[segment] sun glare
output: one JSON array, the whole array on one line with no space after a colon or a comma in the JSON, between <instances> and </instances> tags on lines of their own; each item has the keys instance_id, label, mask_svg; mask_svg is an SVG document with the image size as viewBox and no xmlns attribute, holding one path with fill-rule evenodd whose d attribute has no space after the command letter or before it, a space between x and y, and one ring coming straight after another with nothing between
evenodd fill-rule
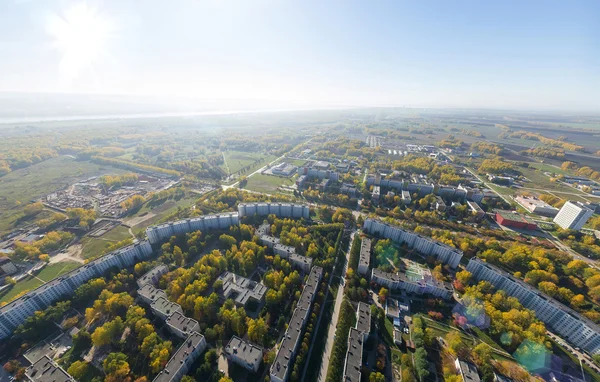
<instances>
[{"instance_id":1,"label":"sun glare","mask_svg":"<svg viewBox=\"0 0 600 382\"><path fill-rule=\"evenodd\" d=\"M61 73L71 79L75 79L85 70L92 70L102 54L106 53L107 44L115 35L115 30L113 22L87 3L83 2L74 5L64 11L61 15L53 14L48 18L47 31L53 40L52 46L63 54L60 64Z\"/></svg>"}]
</instances>

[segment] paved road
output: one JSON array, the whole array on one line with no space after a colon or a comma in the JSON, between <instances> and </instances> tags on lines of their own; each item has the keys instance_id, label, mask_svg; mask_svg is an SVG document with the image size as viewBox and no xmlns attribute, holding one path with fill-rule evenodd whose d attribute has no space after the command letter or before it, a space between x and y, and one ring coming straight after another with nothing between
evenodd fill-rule
<instances>
[{"instance_id":1,"label":"paved road","mask_svg":"<svg viewBox=\"0 0 600 382\"><path fill-rule=\"evenodd\" d=\"M338 319L344 292L344 281L353 241L356 231L353 231L350 236L349 247L346 253L345 261L343 265L342 276L341 282L338 289L332 318L328 330L324 353L322 359L321 369L318 376L318 381L325 381L327 375L331 353L333 347L335 331L337 327Z\"/></svg>"}]
</instances>

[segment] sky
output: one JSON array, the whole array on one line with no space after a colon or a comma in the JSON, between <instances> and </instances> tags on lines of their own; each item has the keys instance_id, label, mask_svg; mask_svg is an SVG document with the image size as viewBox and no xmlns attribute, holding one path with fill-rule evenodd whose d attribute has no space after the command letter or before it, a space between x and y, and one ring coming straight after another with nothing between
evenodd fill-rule
<instances>
[{"instance_id":1,"label":"sky","mask_svg":"<svg viewBox=\"0 0 600 382\"><path fill-rule=\"evenodd\" d=\"M137 95L149 95L172 100L181 97L197 100L250 100L302 106L385 106L600 111L600 1L504 0L491 1L433 0L420 1L288 0L0 0L0 91Z\"/></svg>"}]
</instances>

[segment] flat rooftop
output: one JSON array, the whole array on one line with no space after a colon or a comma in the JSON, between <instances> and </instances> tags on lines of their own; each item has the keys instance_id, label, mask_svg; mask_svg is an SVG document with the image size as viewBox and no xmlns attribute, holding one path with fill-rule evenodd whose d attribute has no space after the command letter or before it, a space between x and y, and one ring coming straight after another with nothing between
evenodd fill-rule
<instances>
[{"instance_id":1,"label":"flat rooftop","mask_svg":"<svg viewBox=\"0 0 600 382\"><path fill-rule=\"evenodd\" d=\"M245 305L250 298L261 301L265 294L268 288L264 285L233 273L226 271L217 278L223 282L223 296L229 299L231 295L235 295L234 299L237 303Z\"/></svg>"},{"instance_id":2,"label":"flat rooftop","mask_svg":"<svg viewBox=\"0 0 600 382\"><path fill-rule=\"evenodd\" d=\"M152 284L145 284L140 288L139 288L137 292L139 296L140 296L153 301L156 300L161 297L165 299L167 299L167 297L166 292L153 286Z\"/></svg>"},{"instance_id":3,"label":"flat rooftop","mask_svg":"<svg viewBox=\"0 0 600 382\"><path fill-rule=\"evenodd\" d=\"M26 369L26 375L31 381L50 382L73 382L76 380L71 376L55 362L45 355Z\"/></svg>"},{"instance_id":4,"label":"flat rooftop","mask_svg":"<svg viewBox=\"0 0 600 382\"><path fill-rule=\"evenodd\" d=\"M368 237L363 237L362 239L360 251L359 265L363 265L367 267L368 268L370 263L371 253L371 241Z\"/></svg>"},{"instance_id":5,"label":"flat rooftop","mask_svg":"<svg viewBox=\"0 0 600 382\"><path fill-rule=\"evenodd\" d=\"M256 364L263 357L263 352L261 348L248 342L247 342L234 335L224 349L226 353L232 354L250 364Z\"/></svg>"},{"instance_id":6,"label":"flat rooftop","mask_svg":"<svg viewBox=\"0 0 600 382\"><path fill-rule=\"evenodd\" d=\"M344 375L345 377L344 382L360 382L361 378L362 356L363 345L362 340L363 336L359 331L352 327L349 332L348 343L348 348L346 356Z\"/></svg>"},{"instance_id":7,"label":"flat rooftop","mask_svg":"<svg viewBox=\"0 0 600 382\"><path fill-rule=\"evenodd\" d=\"M536 224L533 220L525 216L518 213L513 212L509 211L498 210L494 211L504 219L516 222L518 222L530 224Z\"/></svg>"},{"instance_id":8,"label":"flat rooftop","mask_svg":"<svg viewBox=\"0 0 600 382\"><path fill-rule=\"evenodd\" d=\"M192 332L190 336L185 341L176 351L160 373L156 377L153 382L170 382L179 369L183 366L184 362L196 347L200 345L204 338L202 335L197 332Z\"/></svg>"},{"instance_id":9,"label":"flat rooftop","mask_svg":"<svg viewBox=\"0 0 600 382\"><path fill-rule=\"evenodd\" d=\"M371 312L370 305L359 301L357 312L357 319L356 328L359 332L364 333L370 333L371 327Z\"/></svg>"},{"instance_id":10,"label":"flat rooftop","mask_svg":"<svg viewBox=\"0 0 600 382\"><path fill-rule=\"evenodd\" d=\"M153 283L153 279L157 277L168 272L168 268L166 265L162 264L153 268L149 271L147 272L138 279L138 284L142 285L148 283Z\"/></svg>"},{"instance_id":11,"label":"flat rooftop","mask_svg":"<svg viewBox=\"0 0 600 382\"><path fill-rule=\"evenodd\" d=\"M469 362L467 362L462 360L458 360L458 362L462 376L463 376L464 382L480 382L481 380L478 373L477 367Z\"/></svg>"},{"instance_id":12,"label":"flat rooftop","mask_svg":"<svg viewBox=\"0 0 600 382\"><path fill-rule=\"evenodd\" d=\"M172 302L167 299L163 297L160 297L153 302L152 301L151 307L160 312L168 316L176 311L182 311L182 309L180 305L176 303Z\"/></svg>"},{"instance_id":13,"label":"flat rooftop","mask_svg":"<svg viewBox=\"0 0 600 382\"><path fill-rule=\"evenodd\" d=\"M196 320L187 317L180 312L177 311L167 318L166 323L174 327L180 331L186 333L191 334L191 330L196 330L199 328L198 323Z\"/></svg>"}]
</instances>

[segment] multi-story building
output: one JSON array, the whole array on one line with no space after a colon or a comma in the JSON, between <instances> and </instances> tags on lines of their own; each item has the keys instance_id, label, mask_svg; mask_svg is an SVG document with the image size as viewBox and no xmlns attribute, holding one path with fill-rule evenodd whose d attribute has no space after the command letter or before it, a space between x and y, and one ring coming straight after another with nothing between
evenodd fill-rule
<instances>
[{"instance_id":1,"label":"multi-story building","mask_svg":"<svg viewBox=\"0 0 600 382\"><path fill-rule=\"evenodd\" d=\"M361 243L360 254L358 268L358 273L364 276L368 274L369 269L370 265L371 253L371 241L368 237L363 237Z\"/></svg>"},{"instance_id":2,"label":"multi-story building","mask_svg":"<svg viewBox=\"0 0 600 382\"><path fill-rule=\"evenodd\" d=\"M485 213L481 207L475 202L471 201L467 201L467 204L476 221L480 221L481 220L485 217Z\"/></svg>"},{"instance_id":3,"label":"multi-story building","mask_svg":"<svg viewBox=\"0 0 600 382\"><path fill-rule=\"evenodd\" d=\"M530 212L539 215L543 216L552 217L556 216L559 210L558 209L539 199L534 197L517 196L513 199L518 203L524 208Z\"/></svg>"},{"instance_id":4,"label":"multi-story building","mask_svg":"<svg viewBox=\"0 0 600 382\"><path fill-rule=\"evenodd\" d=\"M172 314L176 312L183 314L182 308L179 304L172 302L167 299L163 297L158 297L155 301L151 303L150 307L152 311L155 315L159 317L163 320L165 320Z\"/></svg>"},{"instance_id":5,"label":"multi-story building","mask_svg":"<svg viewBox=\"0 0 600 382\"><path fill-rule=\"evenodd\" d=\"M227 358L231 361L241 366L247 370L256 373L262 361L263 354L263 350L259 347L241 339L237 336L233 336L225 347L224 350Z\"/></svg>"},{"instance_id":6,"label":"multi-story building","mask_svg":"<svg viewBox=\"0 0 600 382\"><path fill-rule=\"evenodd\" d=\"M411 203L412 199L409 191L405 190L404 189L401 193L401 195L402 201L404 205L408 205Z\"/></svg>"},{"instance_id":7,"label":"multi-story building","mask_svg":"<svg viewBox=\"0 0 600 382\"><path fill-rule=\"evenodd\" d=\"M445 211L447 207L442 197L438 196L437 195L436 200L435 207L437 211L443 212Z\"/></svg>"},{"instance_id":8,"label":"multi-story building","mask_svg":"<svg viewBox=\"0 0 600 382\"><path fill-rule=\"evenodd\" d=\"M553 221L562 228L565 229L580 230L591 216L593 215L594 211L581 202L575 201L567 201L560 210Z\"/></svg>"},{"instance_id":9,"label":"multi-story building","mask_svg":"<svg viewBox=\"0 0 600 382\"><path fill-rule=\"evenodd\" d=\"M120 269L132 266L133 264L146 258L152 254L152 249L147 240L117 250L92 261L49 282L29 292L23 296L0 308L0 339L10 336L15 329L37 310L42 310L59 300L71 295L77 287L95 277L100 277L109 269L115 267Z\"/></svg>"},{"instance_id":10,"label":"multi-story building","mask_svg":"<svg viewBox=\"0 0 600 382\"><path fill-rule=\"evenodd\" d=\"M166 223L146 228L147 239L151 244L155 244L166 241L172 236L181 235L199 230L204 232L214 230L221 230L228 229L230 226L239 224L239 217L238 213L231 212L214 215L206 215L188 219Z\"/></svg>"},{"instance_id":11,"label":"multi-story building","mask_svg":"<svg viewBox=\"0 0 600 382\"><path fill-rule=\"evenodd\" d=\"M309 219L310 206L302 204L280 203L240 203L238 206L238 211L239 217L258 215L265 216L273 214L280 218L300 218Z\"/></svg>"},{"instance_id":12,"label":"multi-story building","mask_svg":"<svg viewBox=\"0 0 600 382\"><path fill-rule=\"evenodd\" d=\"M423 295L425 294L446 299L451 299L453 292L452 286L448 283L438 281L431 277L419 277L405 273L396 273L384 272L376 268L372 269L371 281L392 290L403 290L409 293Z\"/></svg>"},{"instance_id":13,"label":"multi-story building","mask_svg":"<svg viewBox=\"0 0 600 382\"><path fill-rule=\"evenodd\" d=\"M475 279L489 281L496 289L503 290L509 295L517 298L525 308L533 310L538 318L545 323L547 327L573 345L594 354L600 353L600 327L588 319L533 287L498 268L477 258L472 258L467 265L467 269Z\"/></svg>"},{"instance_id":14,"label":"multi-story building","mask_svg":"<svg viewBox=\"0 0 600 382\"><path fill-rule=\"evenodd\" d=\"M463 382L480 382L481 380L476 366L473 364L457 358L455 361L455 365L462 378Z\"/></svg>"},{"instance_id":15,"label":"multi-story building","mask_svg":"<svg viewBox=\"0 0 600 382\"><path fill-rule=\"evenodd\" d=\"M363 351L364 335L355 328L350 328L348 339L348 346L345 360L343 378L343 382L361 382L361 374Z\"/></svg>"},{"instance_id":16,"label":"multi-story building","mask_svg":"<svg viewBox=\"0 0 600 382\"><path fill-rule=\"evenodd\" d=\"M192 332L182 345L178 348L171 358L167 363L162 371L154 378L153 382L173 382L180 381L183 376L188 372L190 367L203 351L206 347L206 341L204 337L197 332Z\"/></svg>"},{"instance_id":17,"label":"multi-story building","mask_svg":"<svg viewBox=\"0 0 600 382\"><path fill-rule=\"evenodd\" d=\"M165 323L172 333L179 337L183 339L187 338L194 332L198 332L200 329L199 323L195 320L184 315L179 311L175 311L166 319Z\"/></svg>"},{"instance_id":18,"label":"multi-story building","mask_svg":"<svg viewBox=\"0 0 600 382\"><path fill-rule=\"evenodd\" d=\"M306 273L311 269L312 265L312 258L297 254L294 247L278 243L273 245L273 249L274 253L282 258L287 259L293 267L302 271Z\"/></svg>"},{"instance_id":19,"label":"multi-story building","mask_svg":"<svg viewBox=\"0 0 600 382\"><path fill-rule=\"evenodd\" d=\"M226 271L218 277L218 280L222 281L222 297L226 299L233 297L237 306L245 306L250 299L254 300L260 304L263 300L268 289L265 285L235 274L231 272Z\"/></svg>"},{"instance_id":20,"label":"multi-story building","mask_svg":"<svg viewBox=\"0 0 600 382\"><path fill-rule=\"evenodd\" d=\"M25 374L29 381L34 382L75 382L77 381L48 356L43 356L26 369Z\"/></svg>"},{"instance_id":21,"label":"multi-story building","mask_svg":"<svg viewBox=\"0 0 600 382\"><path fill-rule=\"evenodd\" d=\"M363 229L368 233L389 239L400 244L405 243L409 248L413 248L425 256L434 256L439 261L453 268L457 267L463 255L462 251L432 239L403 229L375 219L366 219L364 223Z\"/></svg>"},{"instance_id":22,"label":"multi-story building","mask_svg":"<svg viewBox=\"0 0 600 382\"><path fill-rule=\"evenodd\" d=\"M151 284L145 284L140 288L138 289L137 293L141 300L150 305L159 298L167 299L166 293L162 290L155 287Z\"/></svg>"},{"instance_id":23,"label":"multi-story building","mask_svg":"<svg viewBox=\"0 0 600 382\"><path fill-rule=\"evenodd\" d=\"M359 332L363 334L363 340L366 341L370 333L371 329L371 312L370 305L359 301L357 309L357 317L356 328Z\"/></svg>"},{"instance_id":24,"label":"multi-story building","mask_svg":"<svg viewBox=\"0 0 600 382\"><path fill-rule=\"evenodd\" d=\"M288 380L297 350L302 338L302 333L308 321L312 304L317 293L318 289L323 273L323 268L315 266L311 270L304 287L297 305L289 322L288 327L279 346L275 359L270 369L270 378L271 382L284 382Z\"/></svg>"},{"instance_id":25,"label":"multi-story building","mask_svg":"<svg viewBox=\"0 0 600 382\"><path fill-rule=\"evenodd\" d=\"M147 284L150 284L156 286L161 276L167 273L169 269L167 265L162 264L153 268L140 277L137 281L137 283L140 288Z\"/></svg>"}]
</instances>

